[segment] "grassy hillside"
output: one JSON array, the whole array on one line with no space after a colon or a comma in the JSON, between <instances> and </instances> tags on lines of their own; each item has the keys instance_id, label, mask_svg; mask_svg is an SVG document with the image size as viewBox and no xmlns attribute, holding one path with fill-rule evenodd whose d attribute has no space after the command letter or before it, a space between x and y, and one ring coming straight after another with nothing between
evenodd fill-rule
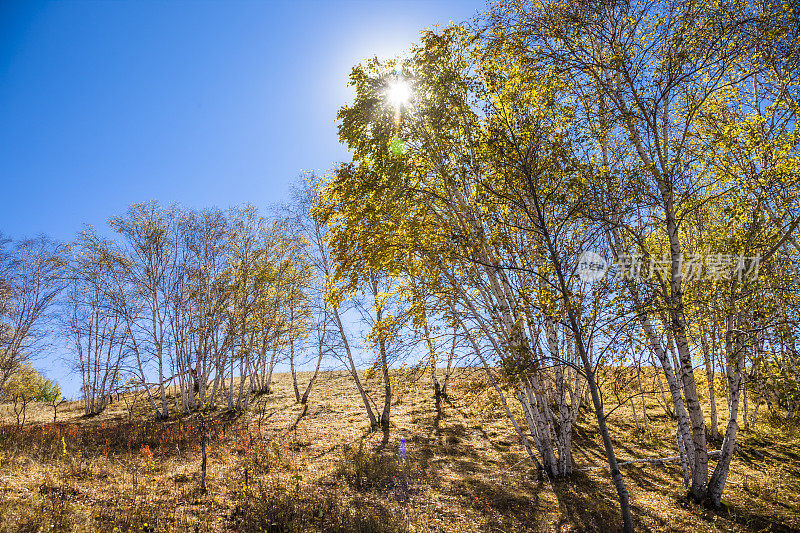
<instances>
[{"instance_id":1,"label":"grassy hillside","mask_svg":"<svg viewBox=\"0 0 800 533\"><path fill-rule=\"evenodd\" d=\"M389 435L370 434L353 383L344 372L321 373L306 412L294 402L290 375L277 375L274 394L261 396L247 413L236 417L219 410L209 414L205 423L208 429L206 493L201 492L200 417L192 415L161 422L153 420L142 398L130 409L132 397L118 400L100 416L84 419L79 401L61 407L54 425L51 407L32 406L26 426L18 430L7 405L0 408L0 528L4 531L445 531L612 531L619 528L618 508L591 412L585 411L579 420L573 454L578 471L571 479L552 481L538 477L525 456L492 391L486 391L480 372L459 371L441 417L437 417L428 383L395 373L398 397L392 407L393 426ZM686 502L679 467L676 463L632 464L622 467L639 531L788 531L800 529L800 430L795 422L770 418L764 406L757 426L743 433L724 497L726 509L715 512ZM655 396L645 398L650 422L647 430L635 428L628 403L609 416L619 460L676 455L674 426ZM400 439L405 438L407 457L398 457ZM607 391L607 410L616 406L613 394Z\"/></svg>"}]
</instances>

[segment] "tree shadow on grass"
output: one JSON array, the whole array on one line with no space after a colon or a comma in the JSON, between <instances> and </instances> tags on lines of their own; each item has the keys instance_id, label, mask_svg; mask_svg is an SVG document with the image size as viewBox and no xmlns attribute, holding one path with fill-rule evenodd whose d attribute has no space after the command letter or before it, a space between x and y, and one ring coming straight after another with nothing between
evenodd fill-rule
<instances>
[{"instance_id":1,"label":"tree shadow on grass","mask_svg":"<svg viewBox=\"0 0 800 533\"><path fill-rule=\"evenodd\" d=\"M616 494L610 484L600 484L585 473L579 471L567 478L553 480L551 484L557 498L562 517L558 525L558 531L564 525L571 525L581 531L590 531L609 532L622 530L621 516Z\"/></svg>"},{"instance_id":2,"label":"tree shadow on grass","mask_svg":"<svg viewBox=\"0 0 800 533\"><path fill-rule=\"evenodd\" d=\"M709 509L690 501L686 498L678 498L677 504L708 522L710 526L718 525L718 517L737 524L748 530L757 531L766 531L774 533L789 533L798 531L797 529L784 524L776 520L774 516L759 512L757 509L749 508L738 505L724 504L718 509Z\"/></svg>"},{"instance_id":3,"label":"tree shadow on grass","mask_svg":"<svg viewBox=\"0 0 800 533\"><path fill-rule=\"evenodd\" d=\"M485 529L491 531L520 531L539 523L542 519L542 515L547 513L547 502L541 498L541 493L544 489L544 481L525 483L520 487L513 487L499 483L488 483L483 479L471 476L465 476L453 482L449 488L450 493L457 496L469 507L486 517Z\"/></svg>"},{"instance_id":4,"label":"tree shadow on grass","mask_svg":"<svg viewBox=\"0 0 800 533\"><path fill-rule=\"evenodd\" d=\"M775 517L754 507L727 504L718 509L707 508L690 500L687 496L680 481L681 473L678 465L674 463L661 465L625 465L622 469L629 486L639 491L672 494L671 504L687 511L701 521L705 521L710 529L721 527L720 519L736 524L747 530L757 531L788 532L797 530L778 522ZM636 510L633 515L646 516L653 522L657 522L657 529L675 529L670 522L652 511L644 510Z\"/></svg>"},{"instance_id":5,"label":"tree shadow on grass","mask_svg":"<svg viewBox=\"0 0 800 533\"><path fill-rule=\"evenodd\" d=\"M542 496L545 486L544 479L516 478L511 482L505 469L515 465L502 465L496 461L487 461L485 456L472 444L466 440L467 429L461 424L440 428L446 444L438 444L435 437L422 442L418 453L428 461L436 455L447 465L446 470L439 469L435 463L428 463L427 481L431 487L479 513L485 520L481 527L488 531L538 531L542 523L546 523L545 516L548 511L548 504Z\"/></svg>"},{"instance_id":6,"label":"tree shadow on grass","mask_svg":"<svg viewBox=\"0 0 800 533\"><path fill-rule=\"evenodd\" d=\"M623 475L627 481L641 491L663 493L671 490L674 483L681 483L682 474L677 464L673 463L650 465L646 463L628 464L621 467Z\"/></svg>"}]
</instances>

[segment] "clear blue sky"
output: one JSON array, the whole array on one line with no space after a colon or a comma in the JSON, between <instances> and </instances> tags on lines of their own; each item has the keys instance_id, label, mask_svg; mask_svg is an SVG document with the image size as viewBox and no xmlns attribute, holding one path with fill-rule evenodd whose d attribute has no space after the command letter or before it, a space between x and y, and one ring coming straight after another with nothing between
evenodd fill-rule
<instances>
[{"instance_id":1,"label":"clear blue sky","mask_svg":"<svg viewBox=\"0 0 800 533\"><path fill-rule=\"evenodd\" d=\"M250 202L262 206L282 199L289 183L303 170L325 170L348 155L338 143L334 121L337 108L351 97L346 85L350 66L367 57L399 54L415 41L420 29L467 19L484 6L484 1L400 2L364 1L235 2L76 1L4 3L0 2L0 231L15 237L43 232L63 240L71 239L85 222L102 228L109 217L122 211L133 202L154 199L196 207Z\"/></svg>"},{"instance_id":2,"label":"clear blue sky","mask_svg":"<svg viewBox=\"0 0 800 533\"><path fill-rule=\"evenodd\" d=\"M247 202L263 207L283 200L290 184L302 170L324 170L349 157L336 136L335 113L352 96L346 86L350 66L370 56L392 56L406 50L422 29L468 19L485 6L484 0L387 2L383 1L236 2L120 1L0 2L0 231L14 238L43 232L63 241L71 240L85 222L105 230L107 220L132 203L152 199L194 207L230 205ZM77 383L52 365L40 360L48 374L59 379L69 394L77 393Z\"/></svg>"}]
</instances>

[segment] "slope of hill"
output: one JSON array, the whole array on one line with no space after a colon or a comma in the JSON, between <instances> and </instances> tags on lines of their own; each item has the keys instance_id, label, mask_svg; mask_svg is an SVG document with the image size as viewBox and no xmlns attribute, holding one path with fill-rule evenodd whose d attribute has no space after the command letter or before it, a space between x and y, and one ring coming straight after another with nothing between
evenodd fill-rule
<instances>
[{"instance_id":1,"label":"slope of hill","mask_svg":"<svg viewBox=\"0 0 800 533\"><path fill-rule=\"evenodd\" d=\"M589 411L580 417L572 453L577 471L570 479L549 480L539 477L523 452L493 392L485 388L481 373L459 370L438 417L429 385L399 371L394 374L397 396L392 406L392 427L388 435L369 432L358 394L345 372L321 372L306 409L295 404L290 375L277 375L274 393L258 397L247 413L235 415L219 410L204 415L192 414L162 422L153 420L142 398L119 398L100 417L84 418L79 401L61 407L56 424L49 406L32 407L27 425L17 429L6 405L0 432L0 528L4 531L352 531L612 531L620 527L615 493L604 465L602 447ZM795 422L769 418L765 408L760 422L748 432L743 432L725 494L726 509L714 511L687 503L677 463L633 463L622 467L639 531L788 531L800 529L800 432ZM608 416L620 461L675 455L674 427L655 397L646 397L649 427L637 429L626 404ZM202 428L208 436L206 490L202 491ZM607 411L616 406L609 396Z\"/></svg>"}]
</instances>

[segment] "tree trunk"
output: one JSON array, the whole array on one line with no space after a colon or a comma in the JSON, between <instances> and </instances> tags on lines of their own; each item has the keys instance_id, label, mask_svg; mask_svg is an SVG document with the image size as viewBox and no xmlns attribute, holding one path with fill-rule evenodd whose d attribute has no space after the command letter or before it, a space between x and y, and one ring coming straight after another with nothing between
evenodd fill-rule
<instances>
[{"instance_id":1,"label":"tree trunk","mask_svg":"<svg viewBox=\"0 0 800 533\"><path fill-rule=\"evenodd\" d=\"M649 422L648 421L647 410L644 391L642 386L641 375L641 365L640 362L637 366L637 382L642 411L643 413L643 423L645 431L647 431Z\"/></svg>"},{"instance_id":2,"label":"tree trunk","mask_svg":"<svg viewBox=\"0 0 800 533\"><path fill-rule=\"evenodd\" d=\"M442 410L441 400L442 390L436 375L436 356L434 346L430 334L427 317L427 311L422 311L425 315L423 319L423 328L429 355L429 365L431 374L431 378L434 394L436 416L441 418Z\"/></svg>"},{"instance_id":3,"label":"tree trunk","mask_svg":"<svg viewBox=\"0 0 800 533\"><path fill-rule=\"evenodd\" d=\"M296 372L294 362L294 340L290 344L290 370L292 378L293 388L294 393L296 402L300 403L301 396L299 390Z\"/></svg>"},{"instance_id":4,"label":"tree trunk","mask_svg":"<svg viewBox=\"0 0 800 533\"><path fill-rule=\"evenodd\" d=\"M380 422L384 431L388 431L390 423L390 411L392 395L392 391L389 372L385 341L381 340L379 344L380 346L380 355L383 379L384 381L384 404Z\"/></svg>"},{"instance_id":5,"label":"tree trunk","mask_svg":"<svg viewBox=\"0 0 800 533\"><path fill-rule=\"evenodd\" d=\"M709 347L704 326L701 330L701 342L708 385L711 423L710 426L710 437L715 440L719 438L717 413L714 382L714 368L711 355L709 352Z\"/></svg>"},{"instance_id":6,"label":"tree trunk","mask_svg":"<svg viewBox=\"0 0 800 533\"><path fill-rule=\"evenodd\" d=\"M384 404L380 419L380 425L384 433L388 433L390 422L390 413L392 392L388 364L388 357L386 345L386 340L383 334L380 334L378 344L379 354L379 358L384 386ZM379 296L378 283L376 278L373 274L371 282L371 287L375 305L376 319L376 324L380 324L383 317L383 312L382 307L378 302L378 294Z\"/></svg>"},{"instance_id":7,"label":"tree trunk","mask_svg":"<svg viewBox=\"0 0 800 533\"><path fill-rule=\"evenodd\" d=\"M719 460L708 483L706 502L711 504L715 507L719 507L730 466L735 450L736 437L738 429L738 404L743 380L744 360L743 347L738 334L736 339L731 339L732 327L727 327L726 354L728 358L728 381L731 392L730 410L725 434Z\"/></svg>"},{"instance_id":8,"label":"tree trunk","mask_svg":"<svg viewBox=\"0 0 800 533\"><path fill-rule=\"evenodd\" d=\"M324 352L323 348L326 331L324 329L320 336L318 351L318 356L314 372L305 390L300 399L300 403L304 405L307 404L311 389L317 378L323 356ZM327 318L323 323L323 329L327 322Z\"/></svg>"},{"instance_id":9,"label":"tree trunk","mask_svg":"<svg viewBox=\"0 0 800 533\"><path fill-rule=\"evenodd\" d=\"M335 305L332 309L342 340L346 354L348 369L359 393L368 416L370 422L370 426L373 430L378 427L378 423L370 403L370 400L359 378L357 370L354 363L350 346L347 340L346 333L342 323L338 308Z\"/></svg>"},{"instance_id":10,"label":"tree trunk","mask_svg":"<svg viewBox=\"0 0 800 533\"><path fill-rule=\"evenodd\" d=\"M587 381L591 394L596 416L612 478L614 484L618 494L623 522L624 529L626 533L631 533L634 531L627 489L618 466L613 446L607 426L603 409L593 371L588 363L588 359L584 359L584 363Z\"/></svg>"}]
</instances>

